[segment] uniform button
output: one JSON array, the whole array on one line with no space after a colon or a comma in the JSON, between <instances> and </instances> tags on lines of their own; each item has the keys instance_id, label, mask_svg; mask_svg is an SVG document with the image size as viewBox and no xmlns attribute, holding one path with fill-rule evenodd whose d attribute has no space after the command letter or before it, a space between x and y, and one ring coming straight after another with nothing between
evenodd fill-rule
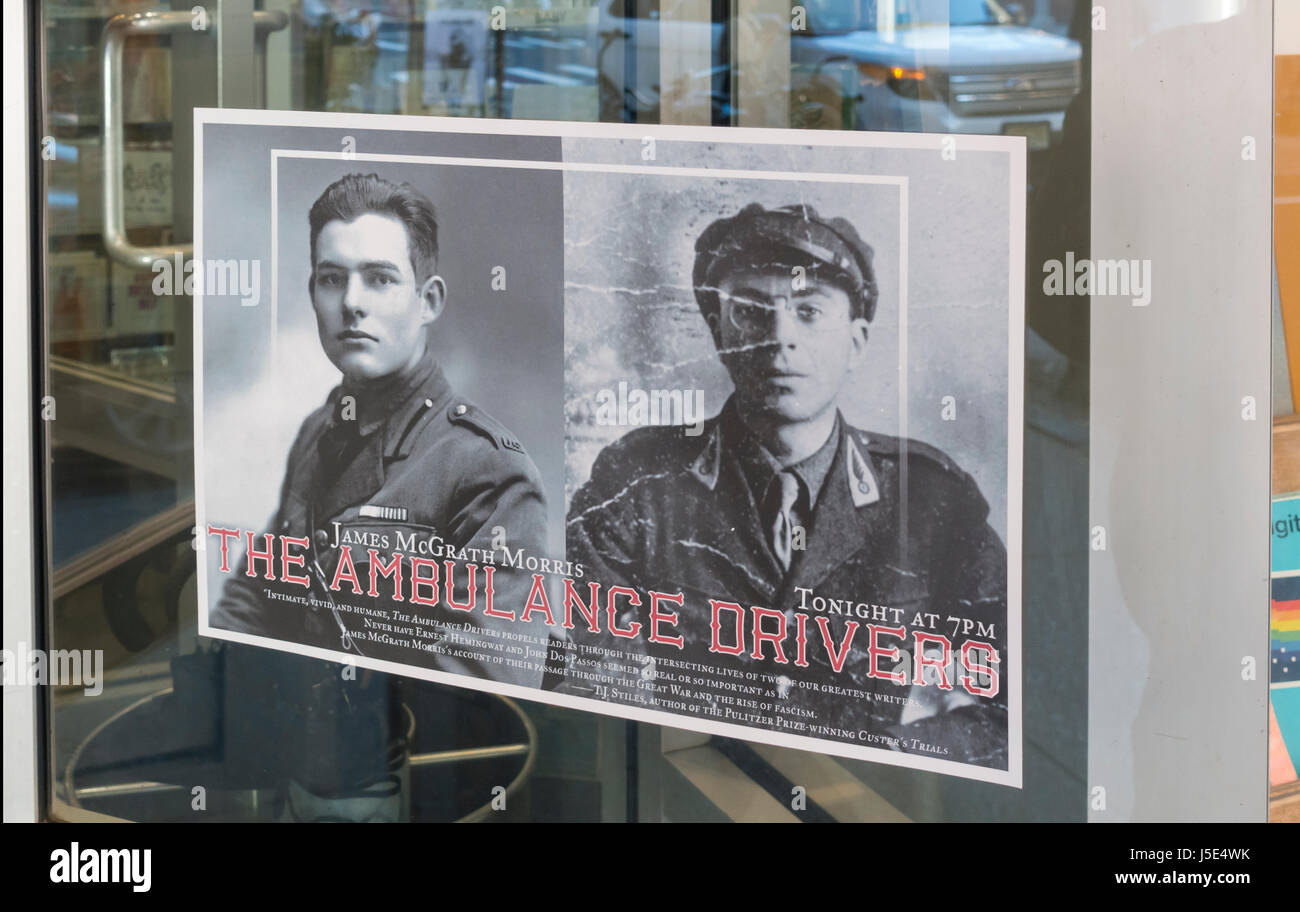
<instances>
[{"instance_id":1,"label":"uniform button","mask_svg":"<svg viewBox=\"0 0 1300 912\"><path fill-rule=\"evenodd\" d=\"M326 549L329 544L329 536L326 530L321 529L316 531L315 536L316 542L319 548Z\"/></svg>"},{"instance_id":2,"label":"uniform button","mask_svg":"<svg viewBox=\"0 0 1300 912\"><path fill-rule=\"evenodd\" d=\"M868 493L870 489L868 484L864 483L859 483L859 490L864 493Z\"/></svg>"},{"instance_id":3,"label":"uniform button","mask_svg":"<svg viewBox=\"0 0 1300 912\"><path fill-rule=\"evenodd\" d=\"M280 525L280 531L287 531L290 527L290 521L287 519L283 519Z\"/></svg>"},{"instance_id":4,"label":"uniform button","mask_svg":"<svg viewBox=\"0 0 1300 912\"><path fill-rule=\"evenodd\" d=\"M432 408L434 404L432 400L427 397L424 401L424 406L427 408Z\"/></svg>"},{"instance_id":5,"label":"uniform button","mask_svg":"<svg viewBox=\"0 0 1300 912\"><path fill-rule=\"evenodd\" d=\"M466 405L462 404L458 404L454 410L454 414L458 416L464 415L468 410Z\"/></svg>"}]
</instances>

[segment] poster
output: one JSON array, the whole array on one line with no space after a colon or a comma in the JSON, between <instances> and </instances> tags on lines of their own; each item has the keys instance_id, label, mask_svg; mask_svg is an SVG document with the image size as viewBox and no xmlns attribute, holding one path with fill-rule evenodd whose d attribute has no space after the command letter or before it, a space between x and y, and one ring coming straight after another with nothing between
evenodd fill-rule
<instances>
[{"instance_id":1,"label":"poster","mask_svg":"<svg viewBox=\"0 0 1300 912\"><path fill-rule=\"evenodd\" d=\"M425 28L425 54L423 102L427 107L442 104L452 109L483 104L485 99L488 24L488 12L484 10L441 9L432 8L426 11Z\"/></svg>"},{"instance_id":2,"label":"poster","mask_svg":"<svg viewBox=\"0 0 1300 912\"><path fill-rule=\"evenodd\" d=\"M350 665L648 722L1020 787L1021 781L1021 507L1025 145L1023 138L789 131L196 110L195 301L196 502L200 528L199 633Z\"/></svg>"}]
</instances>

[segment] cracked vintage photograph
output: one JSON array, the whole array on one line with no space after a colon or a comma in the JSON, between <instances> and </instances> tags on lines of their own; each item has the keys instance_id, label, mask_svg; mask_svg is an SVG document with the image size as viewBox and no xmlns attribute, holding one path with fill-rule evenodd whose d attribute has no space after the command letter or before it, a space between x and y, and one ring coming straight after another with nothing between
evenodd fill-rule
<instances>
[{"instance_id":1,"label":"cracked vintage photograph","mask_svg":"<svg viewBox=\"0 0 1300 912\"><path fill-rule=\"evenodd\" d=\"M740 167L701 177L659 173L571 172L566 177L566 290L567 557L606 589L598 624L576 623L568 688L603 699L731 723L1001 769L1008 766L1006 482L1007 360L1007 260L992 258L978 219L1002 214L995 209L965 217L968 239L907 234L907 180L882 176L871 182L769 179L791 156L755 149L732 156ZM959 277L949 293L903 296L906 280L938 271Z\"/></svg>"}]
</instances>

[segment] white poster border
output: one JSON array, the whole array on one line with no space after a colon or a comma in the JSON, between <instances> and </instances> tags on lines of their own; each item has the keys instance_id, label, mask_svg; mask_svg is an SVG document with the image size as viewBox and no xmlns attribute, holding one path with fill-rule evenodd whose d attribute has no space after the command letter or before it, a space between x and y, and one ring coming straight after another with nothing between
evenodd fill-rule
<instances>
[{"instance_id":1,"label":"white poster border","mask_svg":"<svg viewBox=\"0 0 1300 912\"><path fill-rule=\"evenodd\" d=\"M1019 789L1023 787L1022 656L1022 550L1025 290L1026 142L1023 137L982 135L815 131L779 129L648 125L198 108L194 109L194 259L203 263L203 128L209 125L249 125L534 137L670 141L880 149L931 150L937 156L979 151L1007 154L1010 201L1009 242L1007 477L1007 651L1012 673L1006 676L1008 711L1008 769L997 770L920 755L757 728L471 677L210 627L206 569L200 556L197 591L199 635L525 700L698 732L982 781ZM906 314L907 272L907 178L898 176L746 171L554 161L496 160L276 148L270 163L274 183L276 162L282 157L415 162L484 166L690 174L788 180L834 180L844 182L898 184L901 193L900 308ZM202 282L194 283L194 417L196 530L205 529ZM900 375L906 376L906 320L900 315ZM905 379L900 384L900 398L907 396ZM276 211L273 185L271 212ZM273 278L272 309L276 306Z\"/></svg>"}]
</instances>

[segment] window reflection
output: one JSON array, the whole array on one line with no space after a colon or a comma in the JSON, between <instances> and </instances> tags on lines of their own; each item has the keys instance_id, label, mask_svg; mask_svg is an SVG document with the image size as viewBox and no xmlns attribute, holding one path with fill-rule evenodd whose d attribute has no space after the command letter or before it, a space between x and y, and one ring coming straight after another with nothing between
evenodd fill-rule
<instances>
[{"instance_id":1,"label":"window reflection","mask_svg":"<svg viewBox=\"0 0 1300 912\"><path fill-rule=\"evenodd\" d=\"M393 114L1022 135L1030 150L1030 262L1087 248L1086 4L1079 0L617 0L268 0L257 5L289 12L289 28L238 60L266 72L271 96L287 108ZM220 704L220 685L231 662L194 634L192 507L188 500L190 297L154 292L154 275L110 260L100 239L103 178L97 45L109 16L155 7L143 0L43 3L45 123L55 154L45 162L45 362L59 413L50 430L51 647L104 648L110 673L105 695L90 701L71 691L54 697L51 754L59 802L134 819L191 818L190 796L167 763L182 755L212 765L211 781L229 785L211 807L232 818L283 819L287 798L265 779L275 736ZM654 766L679 733L524 703L521 710L446 688L394 679L384 707L405 743L402 775L433 790L411 795L398 812L420 820L474 814L482 782L531 777L531 800L512 805L517 815L549 819L621 819L636 811L640 793L664 792L656 808L681 820L715 813L701 790ZM180 128L195 106L215 103L195 75L215 81L217 45L192 36L179 62L171 37L133 38L125 55L125 217L134 244L165 245L189 237L191 147ZM1037 306L1030 282L1030 376L1046 394L1029 408L1054 426L1054 444L1030 437L1030 458L1056 466L1039 486L1087 483L1077 444L1086 438L1087 320ZM873 782L897 816L925 819L978 811L965 792L925 791L906 771L874 771ZM432 755L495 745L528 746L497 765L459 774ZM1053 542L1079 511L1026 529L1039 542ZM1069 610L1058 581L1030 580L1026 589ZM1078 758L1066 750L1051 754L1063 770Z\"/></svg>"}]
</instances>

